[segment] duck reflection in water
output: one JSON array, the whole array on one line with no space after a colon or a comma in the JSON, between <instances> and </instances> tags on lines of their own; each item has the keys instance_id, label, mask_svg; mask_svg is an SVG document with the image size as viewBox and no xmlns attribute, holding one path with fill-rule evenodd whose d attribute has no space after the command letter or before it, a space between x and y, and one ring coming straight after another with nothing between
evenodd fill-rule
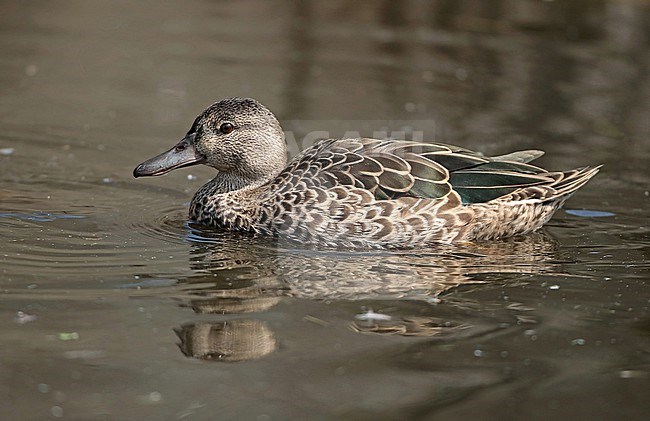
<instances>
[{"instance_id":1,"label":"duck reflection in water","mask_svg":"<svg viewBox=\"0 0 650 421\"><path fill-rule=\"evenodd\" d=\"M359 306L391 307L400 303L409 303L408 308L380 318L372 317L372 313L350 316L349 327L356 332L370 334L394 334L450 340L477 334L477 325L484 334L500 323L486 323L486 309L495 309L502 321L505 314L516 323L531 321L530 309L512 302L476 302L464 296L463 292L473 287L496 285L490 278L490 274L536 274L557 272L554 241L543 233L514 238L497 243L482 243L438 249L436 253L315 251L286 248L276 242L261 239L243 238L233 241L232 234L204 231L192 233L203 236L203 241L194 243L190 265L196 274L181 280L184 292L181 305L201 314L240 315L266 312L286 298L298 299L360 302ZM260 358L278 349L278 339L266 321L247 318L187 324L176 329L182 351L187 357L233 362ZM459 311L476 319L476 323L468 323L465 316L462 321L453 318ZM498 276L511 282L524 283L521 276ZM306 316L305 320L328 325L329 321Z\"/></svg>"},{"instance_id":2,"label":"duck reflection in water","mask_svg":"<svg viewBox=\"0 0 650 421\"><path fill-rule=\"evenodd\" d=\"M251 319L241 319L214 323L194 323L186 324L174 330L181 342L179 346L184 355L192 358L233 362L245 361L259 358L276 350L278 345L275 336L267 324L259 320Z\"/></svg>"}]
</instances>

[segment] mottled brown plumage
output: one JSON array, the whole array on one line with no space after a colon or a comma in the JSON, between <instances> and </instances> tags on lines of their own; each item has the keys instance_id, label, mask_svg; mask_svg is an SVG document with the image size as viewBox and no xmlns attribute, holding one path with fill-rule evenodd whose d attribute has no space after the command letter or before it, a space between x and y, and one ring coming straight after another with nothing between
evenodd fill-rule
<instances>
[{"instance_id":1,"label":"mottled brown plumage","mask_svg":"<svg viewBox=\"0 0 650 421\"><path fill-rule=\"evenodd\" d=\"M135 176L160 175L179 167L203 163L219 170L218 175L195 194L190 207L190 218L213 227L282 237L303 243L337 247L390 248L425 246L438 242L447 243L505 238L534 231L546 223L567 198L598 172L599 167L587 167L565 172L550 172L527 163L544 154L540 151L522 151L491 158L476 152L450 145L374 139L326 139L307 149L286 164L286 150L283 131L274 115L256 100L233 98L214 103L197 118L185 138L172 149L139 165L134 171Z\"/></svg>"}]
</instances>

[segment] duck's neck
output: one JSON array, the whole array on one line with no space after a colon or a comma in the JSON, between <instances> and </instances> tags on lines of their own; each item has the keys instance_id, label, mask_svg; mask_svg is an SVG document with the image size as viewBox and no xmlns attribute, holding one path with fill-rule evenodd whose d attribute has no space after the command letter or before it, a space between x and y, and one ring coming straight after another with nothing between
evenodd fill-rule
<instances>
[{"instance_id":1,"label":"duck's neck","mask_svg":"<svg viewBox=\"0 0 650 421\"><path fill-rule=\"evenodd\" d=\"M272 173L269 177L252 179L237 174L220 172L214 178L203 186L195 195L195 200L199 197L209 197L236 191L246 188L260 186L276 175Z\"/></svg>"},{"instance_id":2,"label":"duck's neck","mask_svg":"<svg viewBox=\"0 0 650 421\"><path fill-rule=\"evenodd\" d=\"M221 221L222 215L226 209L222 209L223 203L238 202L241 196L247 199L239 205L243 206L250 205L250 201L254 202L256 188L262 185L278 174L273 173L264 178L257 178L253 180L236 174L220 172L217 176L200 188L195 194L190 206L190 217L195 220L210 225L222 225ZM237 194L242 190L242 194ZM235 209L230 209L230 211L235 211Z\"/></svg>"},{"instance_id":3,"label":"duck's neck","mask_svg":"<svg viewBox=\"0 0 650 421\"><path fill-rule=\"evenodd\" d=\"M258 184L260 180L252 180L235 174L219 172L211 181L206 184L206 186L210 186L210 195L216 195L236 191L251 185Z\"/></svg>"}]
</instances>

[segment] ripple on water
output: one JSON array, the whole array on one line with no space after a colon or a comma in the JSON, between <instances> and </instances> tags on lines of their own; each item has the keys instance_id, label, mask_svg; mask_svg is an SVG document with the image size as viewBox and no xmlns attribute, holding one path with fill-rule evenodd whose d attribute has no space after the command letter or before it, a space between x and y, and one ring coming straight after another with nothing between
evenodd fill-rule
<instances>
[{"instance_id":1,"label":"ripple on water","mask_svg":"<svg viewBox=\"0 0 650 421\"><path fill-rule=\"evenodd\" d=\"M5 264L3 273L9 275L24 275L31 278L68 275L72 277L104 278L144 272L151 273L173 272L181 255L187 268L187 251L186 194L175 190L155 188L124 182L105 183L100 180L77 182L53 178L46 181L20 183L20 190L3 190L3 208L0 214L0 229L4 243L1 256Z\"/></svg>"},{"instance_id":2,"label":"ripple on water","mask_svg":"<svg viewBox=\"0 0 650 421\"><path fill-rule=\"evenodd\" d=\"M184 244L189 230L185 208L180 208L176 206L166 204L163 206L154 206L155 211L149 211L146 215L128 221L128 228L143 235L152 239L166 241L178 244Z\"/></svg>"}]
</instances>

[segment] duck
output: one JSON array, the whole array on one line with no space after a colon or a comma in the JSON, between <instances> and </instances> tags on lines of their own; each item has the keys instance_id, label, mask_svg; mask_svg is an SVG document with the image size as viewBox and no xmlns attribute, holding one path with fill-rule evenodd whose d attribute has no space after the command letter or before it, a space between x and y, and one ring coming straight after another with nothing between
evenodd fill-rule
<instances>
[{"instance_id":1,"label":"duck","mask_svg":"<svg viewBox=\"0 0 650 421\"><path fill-rule=\"evenodd\" d=\"M159 176L176 169L202 164L218 170L216 176L198 190L190 202L189 215L191 220L213 229L243 232L256 236L271 236L304 245L343 248L381 249L433 247L437 244L448 244L498 240L530 233L545 225L570 196L597 174L601 166L587 166L567 171L549 171L529 163L545 153L538 150L525 150L492 157L465 148L441 143L365 138L322 139L288 161L285 134L276 116L257 100L250 98L227 98L214 103L197 116L186 135L172 148L139 164L133 171L134 177Z\"/></svg>"}]
</instances>

